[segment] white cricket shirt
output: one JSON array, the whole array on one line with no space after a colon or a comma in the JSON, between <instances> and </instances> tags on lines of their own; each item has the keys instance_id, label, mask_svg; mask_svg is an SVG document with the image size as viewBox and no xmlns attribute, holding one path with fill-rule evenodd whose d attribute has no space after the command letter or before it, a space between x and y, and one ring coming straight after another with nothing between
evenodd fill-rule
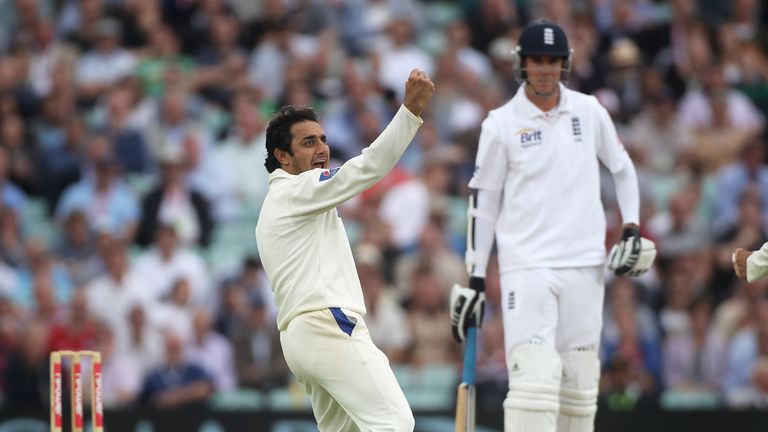
<instances>
[{"instance_id":1,"label":"white cricket shirt","mask_svg":"<svg viewBox=\"0 0 768 432\"><path fill-rule=\"evenodd\" d=\"M604 264L606 221L600 197L598 158L613 174L631 161L617 135L614 125L607 112L594 97L567 89L562 85L559 105L545 114L527 98L522 86L510 101L489 113L482 125L475 172L469 184L470 188L502 191L502 203L495 230L501 272L537 267L574 267Z\"/></svg>"},{"instance_id":2,"label":"white cricket shirt","mask_svg":"<svg viewBox=\"0 0 768 432\"><path fill-rule=\"evenodd\" d=\"M255 230L260 259L273 288L278 309L277 324L280 331L284 330L292 319L302 313L333 307L340 307L364 315L365 311L363 296L346 231L335 207L370 187L391 170L414 137L422 121L402 105L391 122L376 140L358 156L349 160L340 167L328 170L314 169L294 176L279 168L270 174L268 191Z\"/></svg>"}]
</instances>

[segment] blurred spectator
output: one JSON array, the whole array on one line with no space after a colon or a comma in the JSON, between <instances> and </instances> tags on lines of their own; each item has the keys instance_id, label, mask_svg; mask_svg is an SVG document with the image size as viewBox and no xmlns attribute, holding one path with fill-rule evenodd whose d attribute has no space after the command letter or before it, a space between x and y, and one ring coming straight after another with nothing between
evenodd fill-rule
<instances>
[{"instance_id":1,"label":"blurred spectator","mask_svg":"<svg viewBox=\"0 0 768 432\"><path fill-rule=\"evenodd\" d=\"M737 126L729 116L727 104L727 93L720 91L709 93L707 99L711 112L711 121L696 128L696 144L694 148L694 155L706 173L715 173L720 168L736 161L752 137L756 133L756 129L743 126Z\"/></svg>"},{"instance_id":2,"label":"blurred spectator","mask_svg":"<svg viewBox=\"0 0 768 432\"><path fill-rule=\"evenodd\" d=\"M738 398L738 394L742 392L751 385L753 372L761 357L768 357L768 297L764 294L754 302L748 305L745 318L740 325L738 330L729 341L727 353L725 374L723 380L724 386L723 390L727 399Z\"/></svg>"},{"instance_id":3,"label":"blurred spectator","mask_svg":"<svg viewBox=\"0 0 768 432\"><path fill-rule=\"evenodd\" d=\"M19 346L10 359L4 371L3 384L4 396L3 407L10 410L42 410L48 397L49 378L48 343L49 334L47 325L43 322L33 321L26 324L20 328Z\"/></svg>"},{"instance_id":4,"label":"blurred spectator","mask_svg":"<svg viewBox=\"0 0 768 432\"><path fill-rule=\"evenodd\" d=\"M95 161L95 172L93 178L86 177L65 189L54 214L61 224L73 210L81 210L86 214L89 223L94 229L108 232L115 237L124 241L131 241L135 234L139 219L140 213L137 199L134 193L120 178L120 164L111 153Z\"/></svg>"},{"instance_id":5,"label":"blurred spectator","mask_svg":"<svg viewBox=\"0 0 768 432\"><path fill-rule=\"evenodd\" d=\"M270 282L266 275L260 260L249 255L243 260L242 267L236 277L243 288L246 295L250 297L255 296L260 298L264 303L264 307L266 311L268 320L274 320L277 316L277 308Z\"/></svg>"},{"instance_id":6,"label":"blurred spectator","mask_svg":"<svg viewBox=\"0 0 768 432\"><path fill-rule=\"evenodd\" d=\"M734 128L754 133L762 130L765 124L765 115L759 112L749 99L745 95L730 87L726 81L722 64L714 62L700 69L701 77L701 87L689 90L680 102L679 109L681 121L695 128L702 128L713 124L716 119L716 115L720 115L721 121L725 121ZM718 98L715 106L708 102L708 98ZM721 110L719 114L715 112L715 109Z\"/></svg>"},{"instance_id":7,"label":"blurred spectator","mask_svg":"<svg viewBox=\"0 0 768 432\"><path fill-rule=\"evenodd\" d=\"M2 198L6 205L17 205L16 210L19 210L24 203L24 194L39 194L41 187L41 176L37 167L39 158L37 144L28 133L27 125L20 116L11 114L6 116L0 116L0 147L1 154L0 178L3 182L2 191ZM12 186L8 183L13 182L14 187L21 188L22 197L14 197L19 193L9 190Z\"/></svg>"},{"instance_id":8,"label":"blurred spectator","mask_svg":"<svg viewBox=\"0 0 768 432\"><path fill-rule=\"evenodd\" d=\"M720 391L724 369L725 349L725 342L717 332L713 331L711 324L711 317L712 303L707 297L699 297L690 305L688 318L691 326L688 331L680 332L667 335L663 349L664 356L663 373L664 384L667 390L674 392L682 392L716 394Z\"/></svg>"},{"instance_id":9,"label":"blurred spectator","mask_svg":"<svg viewBox=\"0 0 768 432\"><path fill-rule=\"evenodd\" d=\"M112 330L116 331L120 328L125 327L125 321L131 308L138 302L148 303L152 301L152 294L145 289L143 282L143 277L138 274L131 262L125 245L118 241L114 241L103 252L102 258L105 264L106 274L98 277L85 286L88 297L88 305L93 316L109 325Z\"/></svg>"},{"instance_id":10,"label":"blurred spectator","mask_svg":"<svg viewBox=\"0 0 768 432\"><path fill-rule=\"evenodd\" d=\"M235 96L232 100L232 108L233 122L226 139L219 144L213 155L220 160L221 165L229 172L234 182L234 187L237 197L237 204L258 212L266 194L268 186L268 180L266 170L260 169L264 162L266 151L265 123L254 102L247 96ZM239 208L234 208L231 212L220 212L217 216L218 221L225 221L237 215Z\"/></svg>"},{"instance_id":11,"label":"blurred spectator","mask_svg":"<svg viewBox=\"0 0 768 432\"><path fill-rule=\"evenodd\" d=\"M163 359L163 335L151 322L149 315L154 311L150 303L135 302L128 306L125 314L121 316L122 320L119 327L115 328L107 326L115 336L115 356L128 359L136 364L139 369L139 373L143 377L151 370L159 366Z\"/></svg>"},{"instance_id":12,"label":"blurred spectator","mask_svg":"<svg viewBox=\"0 0 768 432\"><path fill-rule=\"evenodd\" d=\"M169 81L173 80L176 85L182 88L186 88L192 85L193 76L195 72L195 63L193 59L181 53L178 37L168 26L160 24L147 33L149 41L136 68L136 74L142 85L145 93L151 97L159 97L164 95L168 90Z\"/></svg>"},{"instance_id":13,"label":"blurred spectator","mask_svg":"<svg viewBox=\"0 0 768 432\"><path fill-rule=\"evenodd\" d=\"M171 331L166 331L164 335L165 358L161 366L150 371L146 377L139 398L141 403L152 407L169 409L192 406L201 406L213 392L214 386L211 379L201 367L186 360L184 352L184 345L182 339Z\"/></svg>"},{"instance_id":14,"label":"blurred spectator","mask_svg":"<svg viewBox=\"0 0 768 432\"><path fill-rule=\"evenodd\" d=\"M373 245L363 243L357 245L354 252L357 271L363 291L366 311L365 322L373 342L389 358L390 362L399 363L406 361L407 350L411 343L411 330L409 326L406 312L399 303L394 288L386 284L383 277L383 259L379 250Z\"/></svg>"},{"instance_id":15,"label":"blurred spectator","mask_svg":"<svg viewBox=\"0 0 768 432\"><path fill-rule=\"evenodd\" d=\"M47 201L49 214L53 213L64 190L71 184L81 179L87 163L88 155L94 155L98 152L106 152L110 145L104 137L87 136L87 128L85 122L79 114L74 114L68 119L64 135L63 142L60 147L41 149L40 167L44 182L42 191Z\"/></svg>"},{"instance_id":16,"label":"blurred spectator","mask_svg":"<svg viewBox=\"0 0 768 432\"><path fill-rule=\"evenodd\" d=\"M724 167L717 173L716 182L717 197L715 217L712 225L718 233L734 226L738 217L742 202L748 198L759 207L757 209L761 215L768 215L768 167L764 164L765 150L765 143L759 139L753 139L747 142L742 150L740 159Z\"/></svg>"},{"instance_id":17,"label":"blurred spectator","mask_svg":"<svg viewBox=\"0 0 768 432\"><path fill-rule=\"evenodd\" d=\"M68 305L65 319L60 322L56 323L50 328L49 347L49 351L66 350L94 350L97 344L97 340L100 330L90 314L87 293L82 289L78 289L75 293Z\"/></svg>"},{"instance_id":18,"label":"blurred spectator","mask_svg":"<svg viewBox=\"0 0 768 432\"><path fill-rule=\"evenodd\" d=\"M36 25L34 30L31 54L29 61L28 81L36 96L41 97L47 96L53 87L52 76L56 68L64 68L68 70L73 70L78 54L72 46L64 41L57 38L56 33L55 23L47 19L41 19Z\"/></svg>"},{"instance_id":19,"label":"blurred spectator","mask_svg":"<svg viewBox=\"0 0 768 432\"><path fill-rule=\"evenodd\" d=\"M638 327L634 310L626 306L621 306L613 310L618 336L616 341L606 341L602 347L601 362L607 368L602 375L603 387L616 389L617 381L620 377L616 374L626 374L625 378L639 387L639 392L650 396L659 390L659 382L661 375L661 348L658 342L641 333ZM624 365L618 370L613 370L619 365Z\"/></svg>"},{"instance_id":20,"label":"blurred spectator","mask_svg":"<svg viewBox=\"0 0 768 432\"><path fill-rule=\"evenodd\" d=\"M122 25L117 21L105 18L96 23L94 30L96 39L95 45L81 56L77 63L76 79L79 86L78 91L79 95L87 101L92 101L107 90L109 86L115 83L124 76L134 73L137 61L134 55L120 46L120 41L122 33Z\"/></svg>"},{"instance_id":21,"label":"blurred spectator","mask_svg":"<svg viewBox=\"0 0 768 432\"><path fill-rule=\"evenodd\" d=\"M207 201L209 205L209 218L214 218L215 222L223 221L237 214L242 205L238 192L236 183L239 181L229 165L216 154L218 153L212 151L205 155L198 137L194 135L186 135L182 142L182 149L184 156L188 187L201 194Z\"/></svg>"},{"instance_id":22,"label":"blurred spectator","mask_svg":"<svg viewBox=\"0 0 768 432\"><path fill-rule=\"evenodd\" d=\"M505 33L512 27L523 23L524 22L515 3L499 0L479 0L473 4L466 17L466 19L473 35L472 41L472 45L479 50L485 52L489 44L497 37Z\"/></svg>"},{"instance_id":23,"label":"blurred spectator","mask_svg":"<svg viewBox=\"0 0 768 432\"><path fill-rule=\"evenodd\" d=\"M400 298L407 298L414 289L414 273L422 266L426 264L433 268L440 287L444 293L448 293L453 285L458 281L466 280L468 276L463 259L451 249L447 239L445 225L445 216L435 211L430 216L428 221L423 227L420 237L415 249L410 253L401 255L396 263L395 271L397 291Z\"/></svg>"},{"instance_id":24,"label":"blurred spectator","mask_svg":"<svg viewBox=\"0 0 768 432\"><path fill-rule=\"evenodd\" d=\"M699 197L695 190L691 187L685 187L671 195L668 200L668 209L655 215L647 221L647 229L657 241L660 258L671 258L681 254L688 253L705 248L710 244L710 233L706 221L702 219L696 211Z\"/></svg>"},{"instance_id":25,"label":"blurred spectator","mask_svg":"<svg viewBox=\"0 0 768 432\"><path fill-rule=\"evenodd\" d=\"M192 317L194 309L190 301L191 295L190 280L183 276L176 279L171 283L171 287L167 294L162 297L152 308L152 325L164 331L170 330L181 338L185 344L189 343L193 337L193 326Z\"/></svg>"},{"instance_id":26,"label":"blurred spectator","mask_svg":"<svg viewBox=\"0 0 768 432\"><path fill-rule=\"evenodd\" d=\"M199 117L201 107L199 98L183 86L177 85L165 90L158 102L156 112L145 127L144 132L153 158L157 161L161 161L170 154L182 154L184 140L189 136L194 137L200 145L201 157L205 158L213 147L213 135Z\"/></svg>"},{"instance_id":27,"label":"blurred spectator","mask_svg":"<svg viewBox=\"0 0 768 432\"><path fill-rule=\"evenodd\" d=\"M264 301L258 296L251 296L247 301L246 311L244 311L246 320L237 322L238 326L232 329L231 337L235 348L235 364L238 382L243 386L255 388L262 390L270 390L287 384L290 373L281 350L278 331L274 320L268 320Z\"/></svg>"},{"instance_id":28,"label":"blurred spectator","mask_svg":"<svg viewBox=\"0 0 768 432\"><path fill-rule=\"evenodd\" d=\"M246 327L248 299L245 290L239 280L235 278L226 278L219 285L218 302L214 320L214 330L228 339L234 341L234 336L242 328Z\"/></svg>"},{"instance_id":29,"label":"blurred spectator","mask_svg":"<svg viewBox=\"0 0 768 432\"><path fill-rule=\"evenodd\" d=\"M223 336L213 331L211 314L207 309L199 308L193 312L192 320L193 330L193 337L191 341L186 347L186 357L190 362L200 365L213 380L216 392L227 392L235 390L238 384L235 369L234 352L232 342Z\"/></svg>"},{"instance_id":30,"label":"blurred spectator","mask_svg":"<svg viewBox=\"0 0 768 432\"><path fill-rule=\"evenodd\" d=\"M104 272L104 265L98 254L96 246L96 233L91 231L85 213L79 210L73 210L64 221L62 232L59 243L55 248L53 252L61 261L68 271L74 285L79 286L85 285L97 276Z\"/></svg>"},{"instance_id":31,"label":"blurred spectator","mask_svg":"<svg viewBox=\"0 0 768 432\"><path fill-rule=\"evenodd\" d=\"M101 353L102 365L102 397L105 408L110 409L124 408L132 406L135 402L141 388L143 378L141 366L134 357L118 355L115 334L105 325L98 326L97 343L95 349Z\"/></svg>"},{"instance_id":32,"label":"blurred spectator","mask_svg":"<svg viewBox=\"0 0 768 432\"><path fill-rule=\"evenodd\" d=\"M2 201L2 206L7 208L18 214L23 211L27 199L26 195L20 188L10 181L9 177L11 166L10 154L6 147L0 146L0 198ZM5 121L2 125L5 126Z\"/></svg>"},{"instance_id":33,"label":"blurred spectator","mask_svg":"<svg viewBox=\"0 0 768 432\"><path fill-rule=\"evenodd\" d=\"M123 86L117 86L104 95L105 118L101 127L106 135L111 139L116 157L126 173L132 174L137 173L148 173L154 167L150 156L149 149L142 131L130 123L130 117L133 104L131 90Z\"/></svg>"},{"instance_id":34,"label":"blurred spectator","mask_svg":"<svg viewBox=\"0 0 768 432\"><path fill-rule=\"evenodd\" d=\"M52 253L45 244L36 240L30 240L26 241L25 263L20 267L18 275L18 290L14 295L14 301L21 307L28 310L33 310L39 307L37 300L43 300L51 302L51 307L58 308L60 304L65 304L69 303L73 295L75 287L66 269ZM55 319L57 314L52 314L46 319ZM43 296L38 299L38 295Z\"/></svg>"},{"instance_id":35,"label":"blurred spectator","mask_svg":"<svg viewBox=\"0 0 768 432\"><path fill-rule=\"evenodd\" d=\"M434 71L433 62L430 56L414 43L415 39L415 31L414 24L411 20L412 16L395 16L387 25L387 38L373 52L376 66L378 81L383 88L394 92L397 100L402 100L405 90L402 82L409 74L412 69L417 68L431 75Z\"/></svg>"},{"instance_id":36,"label":"blurred spectator","mask_svg":"<svg viewBox=\"0 0 768 432\"><path fill-rule=\"evenodd\" d=\"M608 283L603 317L602 344L616 345L620 344L621 332L617 318L618 311L625 309L630 309L634 311L635 325L644 340L656 341L660 339L659 330L657 324L657 318L653 311L648 305L651 301L649 293L642 290L641 286L632 279L624 277L617 277Z\"/></svg>"},{"instance_id":37,"label":"blurred spectator","mask_svg":"<svg viewBox=\"0 0 768 432\"><path fill-rule=\"evenodd\" d=\"M412 287L406 308L413 338L409 353L409 362L416 367L425 367L430 364L451 363L457 359L457 346L453 340L450 330L450 320L446 290L442 287L434 270L429 264L424 264L416 268L412 276Z\"/></svg>"},{"instance_id":38,"label":"blurred spectator","mask_svg":"<svg viewBox=\"0 0 768 432\"><path fill-rule=\"evenodd\" d=\"M492 73L488 57L478 50L471 46L471 40L472 36L469 28L465 22L457 20L449 23L445 26L445 33L447 41L447 45L446 50L455 54L459 64L463 71L461 75L473 80L486 81L492 79Z\"/></svg>"},{"instance_id":39,"label":"blurred spectator","mask_svg":"<svg viewBox=\"0 0 768 432\"><path fill-rule=\"evenodd\" d=\"M162 174L160 182L143 197L141 219L135 241L141 246L149 246L155 237L159 225L168 225L174 228L180 246L185 247L196 245L204 247L209 244L211 231L213 227L208 201L196 190L189 187L186 181L186 162L182 153L178 150L169 149L158 161L161 165Z\"/></svg>"},{"instance_id":40,"label":"blurred spectator","mask_svg":"<svg viewBox=\"0 0 768 432\"><path fill-rule=\"evenodd\" d=\"M23 264L26 258L25 240L18 216L12 209L0 206L0 259L9 266L16 268L20 268Z\"/></svg>"},{"instance_id":41,"label":"blurred spectator","mask_svg":"<svg viewBox=\"0 0 768 432\"><path fill-rule=\"evenodd\" d=\"M634 116L629 124L624 136L627 146L632 152L633 159L637 164L650 171L654 176L659 175L667 176L674 175L679 167L679 162L686 160L686 154L691 151L694 144L693 129L677 119L675 97L668 88L659 93L650 95L638 115Z\"/></svg>"},{"instance_id":42,"label":"blurred spectator","mask_svg":"<svg viewBox=\"0 0 768 432\"><path fill-rule=\"evenodd\" d=\"M170 225L162 224L156 227L154 236L155 240L151 248L143 252L136 258L134 266L136 273L140 275L144 292L156 301L173 295L172 291L180 279L184 279L189 291L188 295L191 303L202 304L210 300L210 280L209 271L200 255L182 246L175 228Z\"/></svg>"}]
</instances>

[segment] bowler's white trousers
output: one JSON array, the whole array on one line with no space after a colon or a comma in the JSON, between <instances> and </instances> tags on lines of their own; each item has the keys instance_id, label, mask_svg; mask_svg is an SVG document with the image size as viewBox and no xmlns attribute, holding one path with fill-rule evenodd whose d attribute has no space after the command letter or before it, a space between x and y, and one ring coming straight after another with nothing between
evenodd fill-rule
<instances>
[{"instance_id":1,"label":"bowler's white trousers","mask_svg":"<svg viewBox=\"0 0 768 432\"><path fill-rule=\"evenodd\" d=\"M291 320L286 329L280 333L280 340L288 366L310 395L313 410L320 432L384 431L401 432L412 432L414 428L414 417L404 395L398 384L385 354L374 345L362 317L358 314L338 308L330 308L304 313Z\"/></svg>"}]
</instances>

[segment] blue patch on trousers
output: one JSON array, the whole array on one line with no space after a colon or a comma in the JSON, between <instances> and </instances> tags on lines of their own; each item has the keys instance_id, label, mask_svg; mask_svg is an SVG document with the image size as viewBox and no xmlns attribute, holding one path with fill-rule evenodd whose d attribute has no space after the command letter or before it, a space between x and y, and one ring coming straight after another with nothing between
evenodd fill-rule
<instances>
[{"instance_id":1,"label":"blue patch on trousers","mask_svg":"<svg viewBox=\"0 0 768 432\"><path fill-rule=\"evenodd\" d=\"M336 307L331 307L330 310L340 329L345 333L350 336L356 324L348 318L340 308Z\"/></svg>"}]
</instances>

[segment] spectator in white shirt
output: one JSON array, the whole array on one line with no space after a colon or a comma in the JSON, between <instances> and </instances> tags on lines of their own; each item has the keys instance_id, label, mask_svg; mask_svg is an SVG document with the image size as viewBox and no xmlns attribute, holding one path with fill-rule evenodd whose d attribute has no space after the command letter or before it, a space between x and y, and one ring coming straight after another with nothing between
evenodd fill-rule
<instances>
[{"instance_id":1,"label":"spectator in white shirt","mask_svg":"<svg viewBox=\"0 0 768 432\"><path fill-rule=\"evenodd\" d=\"M96 29L98 39L94 48L83 55L78 62L76 68L76 80L79 86L78 92L87 99L92 99L96 97L120 79L133 73L137 62L134 55L119 46L122 30L119 22L109 19L104 19L97 24Z\"/></svg>"},{"instance_id":2,"label":"spectator in white shirt","mask_svg":"<svg viewBox=\"0 0 768 432\"><path fill-rule=\"evenodd\" d=\"M96 278L85 287L88 297L88 303L94 317L104 321L114 330L124 326L126 317L133 304L150 302L149 292L145 289L144 282L131 268L125 245L116 241L105 250L103 258L107 271L105 275Z\"/></svg>"},{"instance_id":3,"label":"spectator in white shirt","mask_svg":"<svg viewBox=\"0 0 768 432\"><path fill-rule=\"evenodd\" d=\"M139 256L136 262L137 272L142 276L144 289L151 298L158 300L169 295L175 281L184 277L189 283L191 291L191 301L198 304L207 300L209 295L210 277L204 261L199 255L190 250L180 248L178 236L175 229L171 225L160 224L155 233L155 242L153 247Z\"/></svg>"}]
</instances>

